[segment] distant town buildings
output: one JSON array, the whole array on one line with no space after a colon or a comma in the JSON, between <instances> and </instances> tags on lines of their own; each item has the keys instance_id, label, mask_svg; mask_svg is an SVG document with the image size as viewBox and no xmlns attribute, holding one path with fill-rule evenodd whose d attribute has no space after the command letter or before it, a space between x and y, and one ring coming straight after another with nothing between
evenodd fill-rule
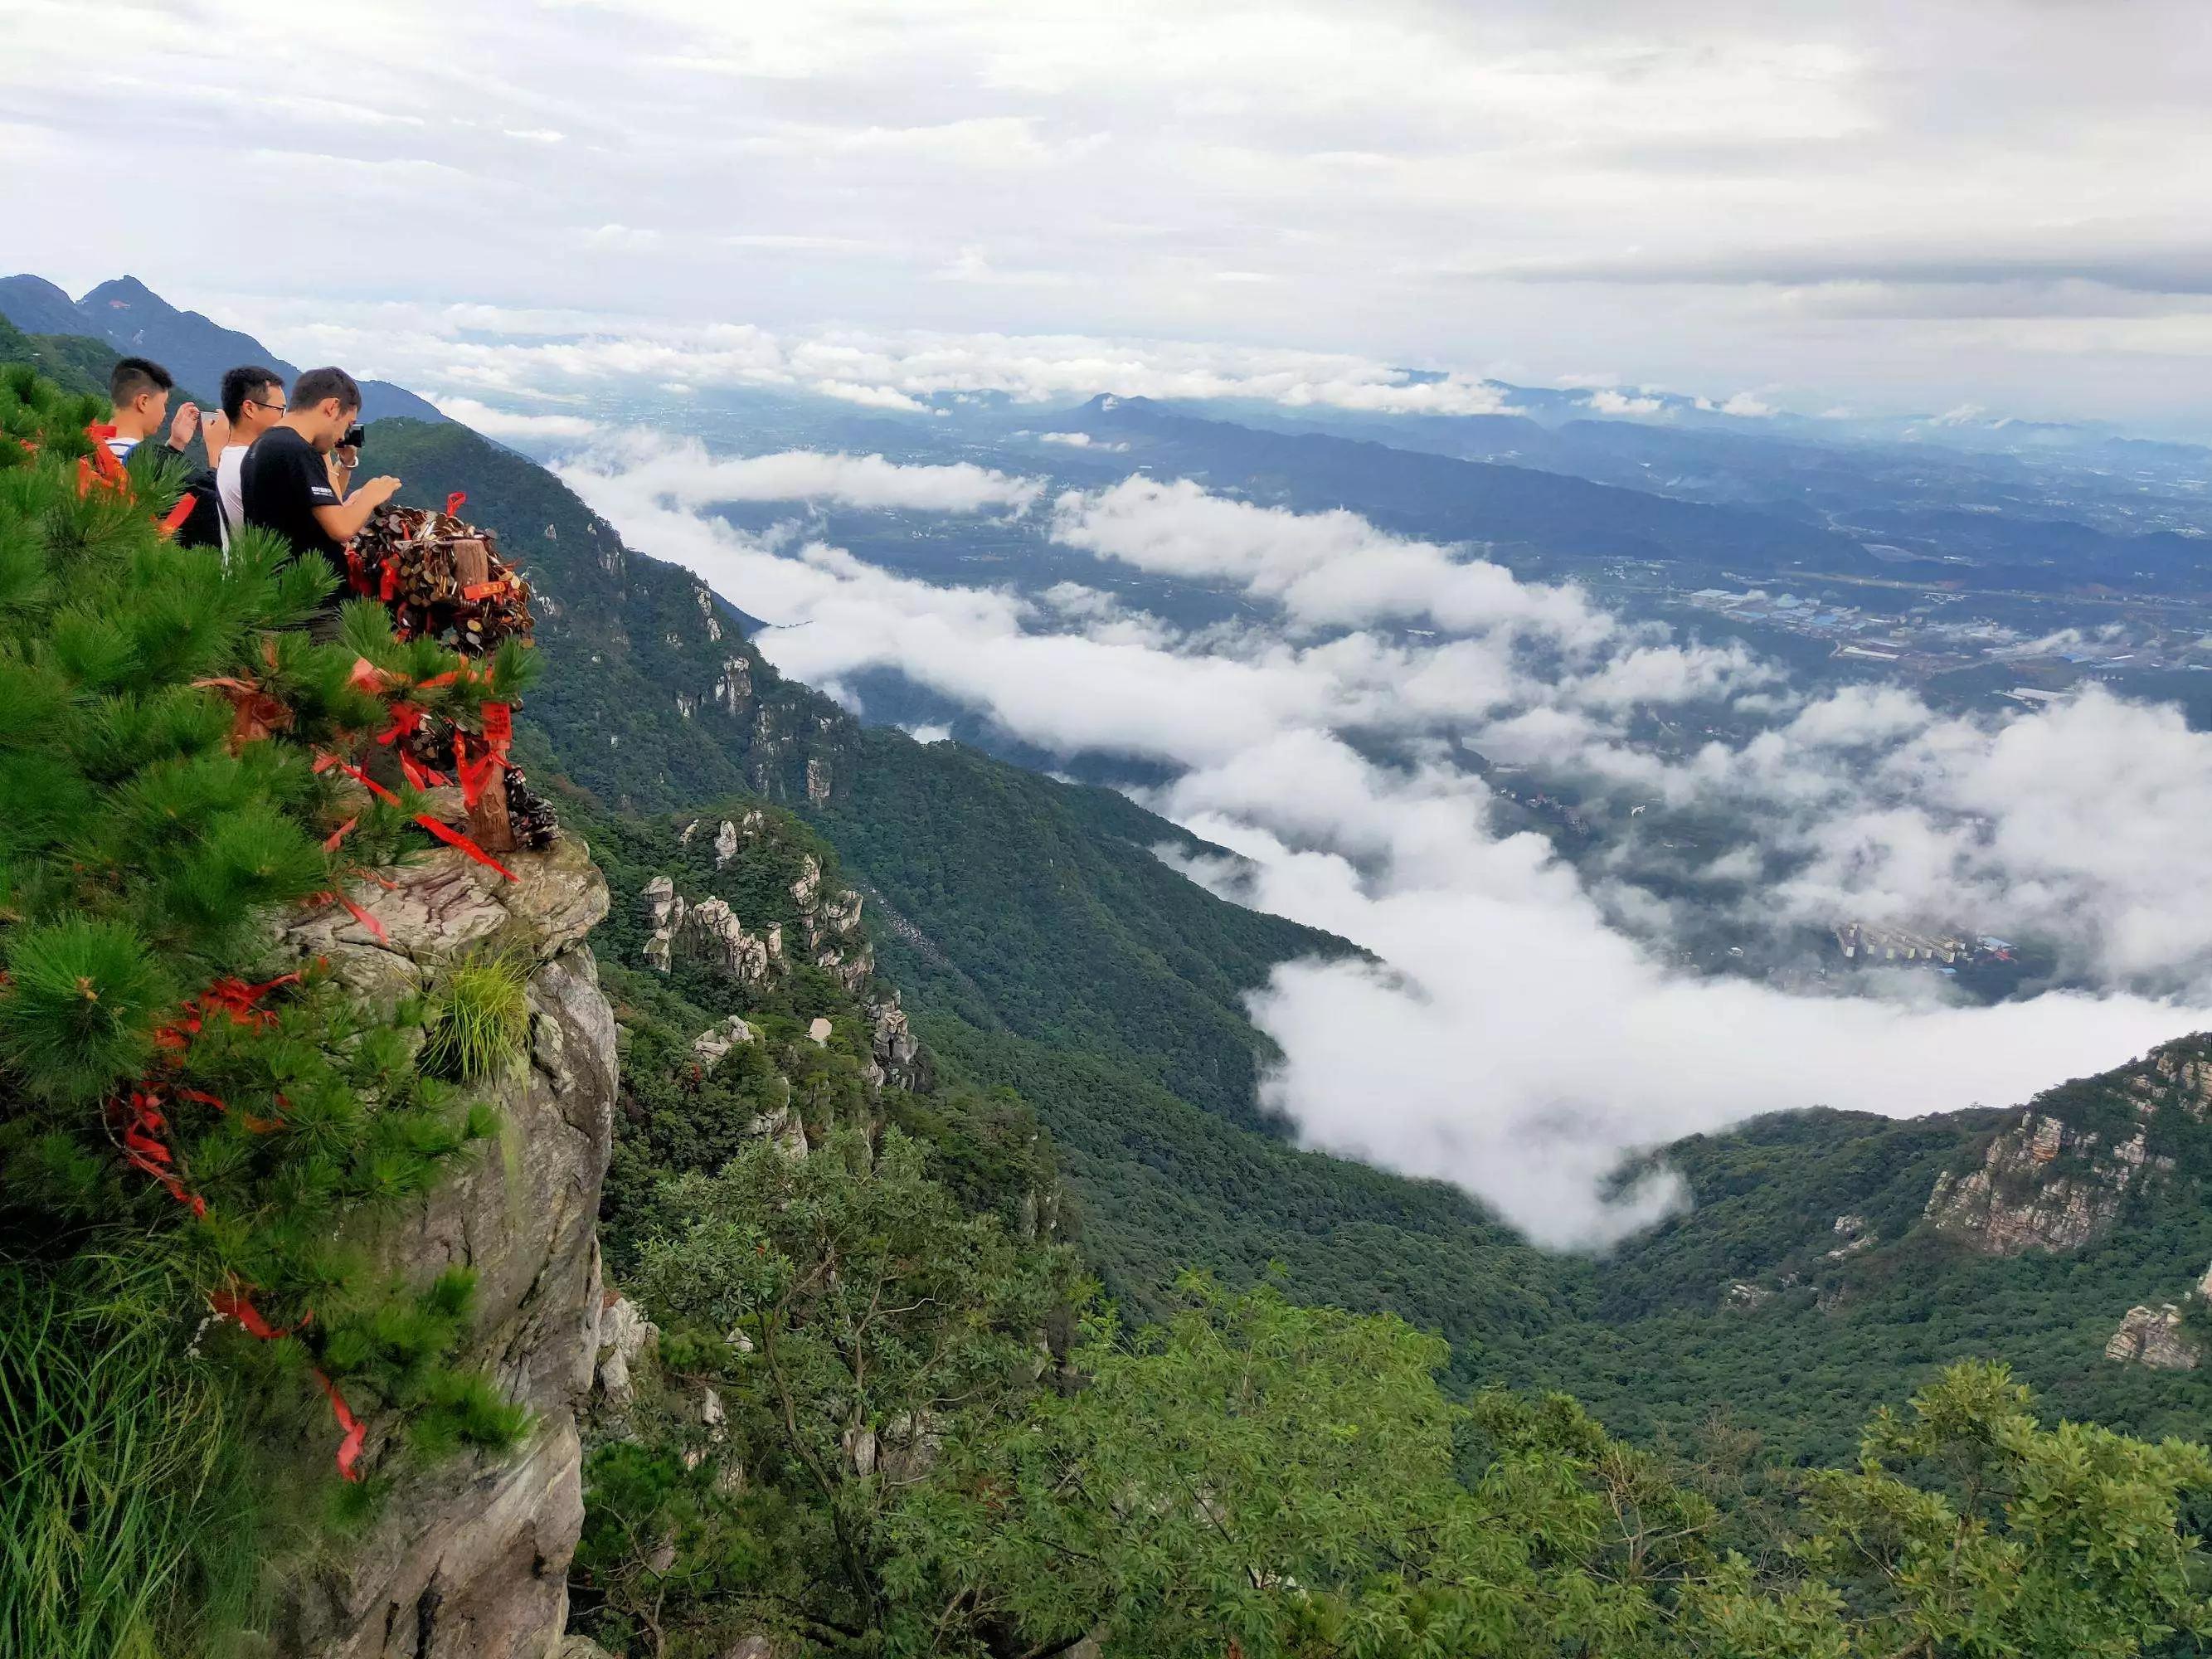
<instances>
[{"instance_id":1,"label":"distant town buildings","mask_svg":"<svg viewBox=\"0 0 2212 1659\"><path fill-rule=\"evenodd\" d=\"M1862 963L1924 963L1950 968L1969 961L2011 962L2016 947L2008 941L1990 935L1966 936L1950 933L1925 933L1901 927L1850 921L1838 924L1832 930L1842 954L1847 960Z\"/></svg>"}]
</instances>

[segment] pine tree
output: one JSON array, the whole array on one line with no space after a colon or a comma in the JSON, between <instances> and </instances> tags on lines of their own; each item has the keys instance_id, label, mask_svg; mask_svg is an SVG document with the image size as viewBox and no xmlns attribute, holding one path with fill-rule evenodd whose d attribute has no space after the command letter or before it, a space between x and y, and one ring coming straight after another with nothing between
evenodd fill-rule
<instances>
[{"instance_id":1,"label":"pine tree","mask_svg":"<svg viewBox=\"0 0 2212 1659\"><path fill-rule=\"evenodd\" d=\"M417 1197L495 1125L415 1063L422 1008L382 1016L362 1008L328 973L269 971L270 927L287 908L343 894L362 871L411 855L421 800L365 796L340 761L410 704L473 731L484 702L509 702L532 666L520 648L473 665L425 641L397 641L380 605L346 606L342 640L318 645L298 629L325 602L327 572L251 530L227 554L174 546L155 516L167 506L110 486L84 464L98 409L22 369L0 374L0 1298L46 1334L0 1346L0 1650L43 1654L188 1651L185 1610L207 1586L187 1568L210 1544L209 1460L174 1463L134 1496L165 1517L118 1556L88 1541L108 1523L65 1489L70 1469L129 1484L137 1428L106 1386L66 1395L41 1377L94 1374L126 1346L149 1369L139 1385L168 1401L205 1394L203 1349L222 1373L288 1379L264 1400L324 1399L395 1411L424 1445L509 1442L524 1425L482 1380L444 1363L465 1329L466 1274L449 1274L427 1287L390 1283L355 1243L375 1218ZM242 1432L240 1410L196 1419L234 1439ZM359 1447L355 1419L342 1402L343 1462Z\"/></svg>"}]
</instances>

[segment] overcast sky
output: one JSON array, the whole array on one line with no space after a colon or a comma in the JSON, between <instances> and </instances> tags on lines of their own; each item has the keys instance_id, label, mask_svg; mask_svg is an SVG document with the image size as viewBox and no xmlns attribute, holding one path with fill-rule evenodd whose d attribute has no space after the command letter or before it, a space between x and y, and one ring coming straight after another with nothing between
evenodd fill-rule
<instances>
[{"instance_id":1,"label":"overcast sky","mask_svg":"<svg viewBox=\"0 0 2212 1659\"><path fill-rule=\"evenodd\" d=\"M173 299L251 326L258 306L334 298L573 308L695 322L1101 333L1322 349L1547 383L1580 377L1875 413L1978 403L2017 412L2199 428L2212 341L2212 9L2187 0L1852 0L1850 4L1601 0L1472 5L945 0L702 7L690 0L455 5L380 0L305 9L228 0L140 6L10 0L0 10L0 262L82 288L127 270Z\"/></svg>"}]
</instances>

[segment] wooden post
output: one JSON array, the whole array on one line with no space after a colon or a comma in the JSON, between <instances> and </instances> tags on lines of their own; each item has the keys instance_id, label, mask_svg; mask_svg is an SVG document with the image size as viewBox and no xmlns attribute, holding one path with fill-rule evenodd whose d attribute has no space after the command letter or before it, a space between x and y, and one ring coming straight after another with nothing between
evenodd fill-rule
<instances>
[{"instance_id":1,"label":"wooden post","mask_svg":"<svg viewBox=\"0 0 2212 1659\"><path fill-rule=\"evenodd\" d=\"M472 586L486 582L489 578L489 552L485 542L480 538L455 538L450 544L458 589L464 593Z\"/></svg>"},{"instance_id":2,"label":"wooden post","mask_svg":"<svg viewBox=\"0 0 2212 1659\"><path fill-rule=\"evenodd\" d=\"M487 783L476 805L467 811L467 833L485 852L495 854L516 851L520 845L513 828L507 808L505 770L502 767Z\"/></svg>"}]
</instances>

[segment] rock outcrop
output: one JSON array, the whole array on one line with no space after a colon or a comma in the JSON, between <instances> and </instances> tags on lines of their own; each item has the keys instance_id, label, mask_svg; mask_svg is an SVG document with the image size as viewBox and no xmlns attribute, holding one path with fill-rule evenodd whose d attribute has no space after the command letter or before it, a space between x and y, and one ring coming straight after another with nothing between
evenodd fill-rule
<instances>
[{"instance_id":1,"label":"rock outcrop","mask_svg":"<svg viewBox=\"0 0 2212 1659\"><path fill-rule=\"evenodd\" d=\"M1988 1255L2010 1256L2034 1249L2069 1251L2105 1232L2117 1219L2126 1195L2147 1176L2170 1167L2170 1160L2150 1156L2145 1129L2111 1143L2096 1132L2076 1129L2054 1116L2031 1111L1990 1142L1981 1165L1965 1173L1947 1172L1939 1177L1924 1212L1938 1229Z\"/></svg>"},{"instance_id":2,"label":"rock outcrop","mask_svg":"<svg viewBox=\"0 0 2212 1659\"><path fill-rule=\"evenodd\" d=\"M871 1082L877 1085L909 1092L924 1091L933 1086L935 1075L933 1061L911 1029L908 1017L900 1005L899 994L892 989L882 1000L870 1004L867 1011L871 1026Z\"/></svg>"},{"instance_id":3,"label":"rock outcrop","mask_svg":"<svg viewBox=\"0 0 2212 1659\"><path fill-rule=\"evenodd\" d=\"M763 983L785 965L781 926L772 925L757 934L748 932L726 901L711 897L692 906L675 891L673 880L665 875L653 877L641 895L650 933L642 950L646 964L665 974L679 960L696 963L744 985Z\"/></svg>"},{"instance_id":4,"label":"rock outcrop","mask_svg":"<svg viewBox=\"0 0 2212 1659\"><path fill-rule=\"evenodd\" d=\"M1939 1178L1925 1211L1933 1224L1988 1255L2015 1255L2034 1248L2059 1250L2078 1248L2110 1224L2142 1163L2141 1140L2122 1150L2108 1179L2088 1175L2046 1176L2044 1169L2066 1150L2089 1151L2097 1137L2078 1135L2056 1117L2032 1114L2014 1128L2002 1133L1990 1144L1982 1165L1960 1176L1948 1171Z\"/></svg>"},{"instance_id":5,"label":"rock outcrop","mask_svg":"<svg viewBox=\"0 0 2212 1659\"><path fill-rule=\"evenodd\" d=\"M2201 1354L2184 1328L2184 1315L2175 1304L2166 1303L2156 1310L2140 1304L2130 1309L2104 1351L2107 1359L2138 1364L2154 1370L2194 1370L2201 1362Z\"/></svg>"},{"instance_id":6,"label":"rock outcrop","mask_svg":"<svg viewBox=\"0 0 2212 1659\"><path fill-rule=\"evenodd\" d=\"M2187 1317L2183 1310L2169 1303L2154 1309L2141 1304L2130 1309L2105 1349L2107 1359L2139 1364L2157 1370L2194 1370L2203 1361L2206 1353L2197 1338L2187 1329ZM2212 1306L2212 1267L2209 1267L2193 1288L2193 1304L2201 1311Z\"/></svg>"},{"instance_id":7,"label":"rock outcrop","mask_svg":"<svg viewBox=\"0 0 2212 1659\"><path fill-rule=\"evenodd\" d=\"M342 978L370 1000L392 1000L417 991L456 956L486 949L526 952L532 961L530 1055L511 1077L481 1091L502 1122L502 1139L368 1241L392 1270L418 1282L457 1264L477 1273L471 1332L460 1360L480 1366L505 1394L532 1413L528 1439L507 1455L471 1454L423 1466L398 1455L392 1420L370 1417L366 1465L392 1482L373 1523L343 1548L298 1564L283 1577L274 1651L306 1659L544 1659L560 1640L567 1608L566 1571L583 1521L578 1411L592 1379L603 1308L595 1224L616 1093L615 1024L583 936L606 911L605 886L580 842L564 836L545 853L507 854L514 884L442 848L357 896L386 932L382 940L340 907L301 921L282 937L286 951L327 957ZM320 1443L301 1455L328 1457Z\"/></svg>"},{"instance_id":8,"label":"rock outcrop","mask_svg":"<svg viewBox=\"0 0 2212 1659\"><path fill-rule=\"evenodd\" d=\"M636 1304L610 1290L603 1294L598 1332L595 1382L606 1405L617 1411L627 1409L635 1399L634 1371L659 1334L658 1328Z\"/></svg>"},{"instance_id":9,"label":"rock outcrop","mask_svg":"<svg viewBox=\"0 0 2212 1659\"><path fill-rule=\"evenodd\" d=\"M763 984L788 969L782 921L748 929L728 901L711 895L695 902L679 894L673 877L653 876L640 895L649 933L642 952L647 967L667 974L680 961L699 965L743 985ZM806 854L790 884L795 951L856 996L863 992L874 973L874 952L862 924L863 897L857 891L830 886L817 858ZM715 828L712 844L715 870L726 867L749 845L774 832L764 814L754 809L738 821L723 820ZM702 825L695 821L680 834L679 845L687 845Z\"/></svg>"},{"instance_id":10,"label":"rock outcrop","mask_svg":"<svg viewBox=\"0 0 2212 1659\"><path fill-rule=\"evenodd\" d=\"M746 1020L732 1014L694 1039L691 1049L703 1073L710 1074L732 1048L754 1041L754 1033Z\"/></svg>"},{"instance_id":11,"label":"rock outcrop","mask_svg":"<svg viewBox=\"0 0 2212 1659\"><path fill-rule=\"evenodd\" d=\"M2202 1139L2212 1116L2212 1033L2172 1041L2114 1073L2049 1090L1990 1142L1980 1167L1940 1176L1924 1212L1936 1227L1988 1254L2010 1256L2031 1249L2075 1249L2106 1231L2118 1218L2128 1197L2173 1170L2174 1158L2152 1150Z\"/></svg>"}]
</instances>

